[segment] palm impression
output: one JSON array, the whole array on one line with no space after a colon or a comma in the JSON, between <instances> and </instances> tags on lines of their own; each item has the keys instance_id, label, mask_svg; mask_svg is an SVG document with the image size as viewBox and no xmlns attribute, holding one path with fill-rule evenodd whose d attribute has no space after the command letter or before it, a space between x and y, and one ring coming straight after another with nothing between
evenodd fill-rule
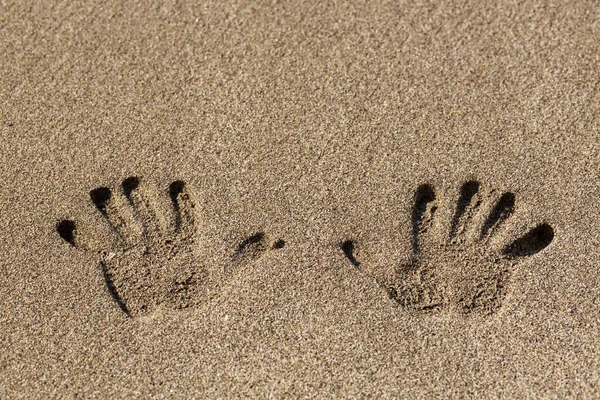
<instances>
[{"instance_id":1,"label":"palm impression","mask_svg":"<svg viewBox=\"0 0 600 400\"><path fill-rule=\"evenodd\" d=\"M502 305L507 293L512 273L521 261L545 249L554 239L554 230L548 223L540 223L516 237L511 237L506 228L515 210L516 196L510 192L499 193L494 190L483 190L478 182L468 181L462 187L455 209L450 212L439 209L439 200L432 185L421 185L415 193L412 214L411 246L412 250L410 261L397 267L391 279L379 281L393 299L405 308L422 313L449 311L465 314L489 315L495 313ZM346 242L344 250L356 266L361 264L352 255L352 242ZM447 219L440 218L440 214L453 216Z\"/></svg>"},{"instance_id":2,"label":"palm impression","mask_svg":"<svg viewBox=\"0 0 600 400\"><path fill-rule=\"evenodd\" d=\"M96 248L92 239L79 231L73 220L63 220L57 224L57 231L61 237L75 247L96 252L101 256L99 262L108 290L123 312L130 316L136 316L150 312L159 307L182 309L197 305L213 291L223 277L206 267L197 253L199 229L201 225L194 197L184 181L174 181L164 192L152 187L137 177L129 177L115 190L108 187L100 187L90 191L90 199L107 223L111 244ZM241 242L232 258L232 264L260 256L267 249L265 234L260 232Z\"/></svg>"}]
</instances>

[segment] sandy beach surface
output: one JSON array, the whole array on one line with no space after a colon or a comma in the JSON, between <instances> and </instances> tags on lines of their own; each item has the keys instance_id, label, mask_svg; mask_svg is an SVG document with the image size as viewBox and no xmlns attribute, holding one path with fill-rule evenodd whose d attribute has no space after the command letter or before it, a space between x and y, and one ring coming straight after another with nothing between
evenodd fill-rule
<instances>
[{"instance_id":1,"label":"sandy beach surface","mask_svg":"<svg viewBox=\"0 0 600 400\"><path fill-rule=\"evenodd\" d=\"M595 2L374 2L274 2L0 2L0 398L599 398L600 390L600 5Z\"/></svg>"}]
</instances>

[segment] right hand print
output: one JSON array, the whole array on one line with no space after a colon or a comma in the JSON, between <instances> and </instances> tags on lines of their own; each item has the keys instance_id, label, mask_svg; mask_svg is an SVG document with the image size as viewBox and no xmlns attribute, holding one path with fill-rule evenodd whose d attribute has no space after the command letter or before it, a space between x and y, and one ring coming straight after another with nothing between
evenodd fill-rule
<instances>
[{"instance_id":1,"label":"right hand print","mask_svg":"<svg viewBox=\"0 0 600 400\"><path fill-rule=\"evenodd\" d=\"M501 307L505 298L512 273L520 261L545 249L554 239L554 230L548 223L540 223L524 231L517 238L506 233L506 223L514 213L516 198L512 192L499 193L493 190L482 190L478 181L468 181L462 187L454 211L439 210L439 201L433 187L427 184L421 185L415 193L412 214L411 260L397 267L392 279L377 280L388 292L391 298L407 309L421 313L431 313L449 311L467 315L491 315ZM440 211L449 218L440 218Z\"/></svg>"}]
</instances>

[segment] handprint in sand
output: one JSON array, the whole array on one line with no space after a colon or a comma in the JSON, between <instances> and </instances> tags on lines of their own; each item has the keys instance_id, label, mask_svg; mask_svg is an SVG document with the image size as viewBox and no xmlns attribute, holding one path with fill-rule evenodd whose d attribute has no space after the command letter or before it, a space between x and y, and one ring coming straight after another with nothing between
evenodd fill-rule
<instances>
[{"instance_id":1,"label":"handprint in sand","mask_svg":"<svg viewBox=\"0 0 600 400\"><path fill-rule=\"evenodd\" d=\"M378 279L379 284L387 290L391 298L407 309L422 313L449 311L464 314L489 315L497 311L502 305L506 296L514 270L522 260L543 250L551 243L554 237L554 230L548 223L541 223L528 228L506 228L515 211L516 196L510 192L500 193L494 190L483 190L478 182L469 181L462 186L453 211L449 202L443 202L447 209L440 209L440 199L431 185L421 185L415 192L411 220L411 255L409 261L396 267L392 278ZM351 243L346 241L344 251L353 258ZM356 266L358 261L351 259Z\"/></svg>"},{"instance_id":2,"label":"handprint in sand","mask_svg":"<svg viewBox=\"0 0 600 400\"><path fill-rule=\"evenodd\" d=\"M137 177L128 177L118 188L100 187L90 191L90 199L105 221L107 240L98 242L79 230L74 220L61 220L56 227L58 234L74 247L99 253L99 263L109 292L124 313L130 316L136 316L150 312L159 307L182 309L198 305L221 283L223 276L218 273L219 268L207 266L204 259L198 253L199 233L204 223L198 210L194 196L184 181L174 181L166 190L161 191ZM232 257L232 265L259 256L266 248L265 235L259 232L240 244Z\"/></svg>"}]
</instances>

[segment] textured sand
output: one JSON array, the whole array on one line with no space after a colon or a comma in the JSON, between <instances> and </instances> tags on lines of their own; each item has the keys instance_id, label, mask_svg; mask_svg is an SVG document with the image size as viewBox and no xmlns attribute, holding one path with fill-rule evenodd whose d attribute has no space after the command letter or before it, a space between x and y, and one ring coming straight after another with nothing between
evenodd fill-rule
<instances>
[{"instance_id":1,"label":"textured sand","mask_svg":"<svg viewBox=\"0 0 600 400\"><path fill-rule=\"evenodd\" d=\"M422 4L378 1L352 4L319 2L122 4L116 1L99 4L2 2L0 11L0 398L290 397L409 397L594 398L600 396L600 6L595 2ZM543 230L512 245L537 226Z\"/></svg>"}]
</instances>

